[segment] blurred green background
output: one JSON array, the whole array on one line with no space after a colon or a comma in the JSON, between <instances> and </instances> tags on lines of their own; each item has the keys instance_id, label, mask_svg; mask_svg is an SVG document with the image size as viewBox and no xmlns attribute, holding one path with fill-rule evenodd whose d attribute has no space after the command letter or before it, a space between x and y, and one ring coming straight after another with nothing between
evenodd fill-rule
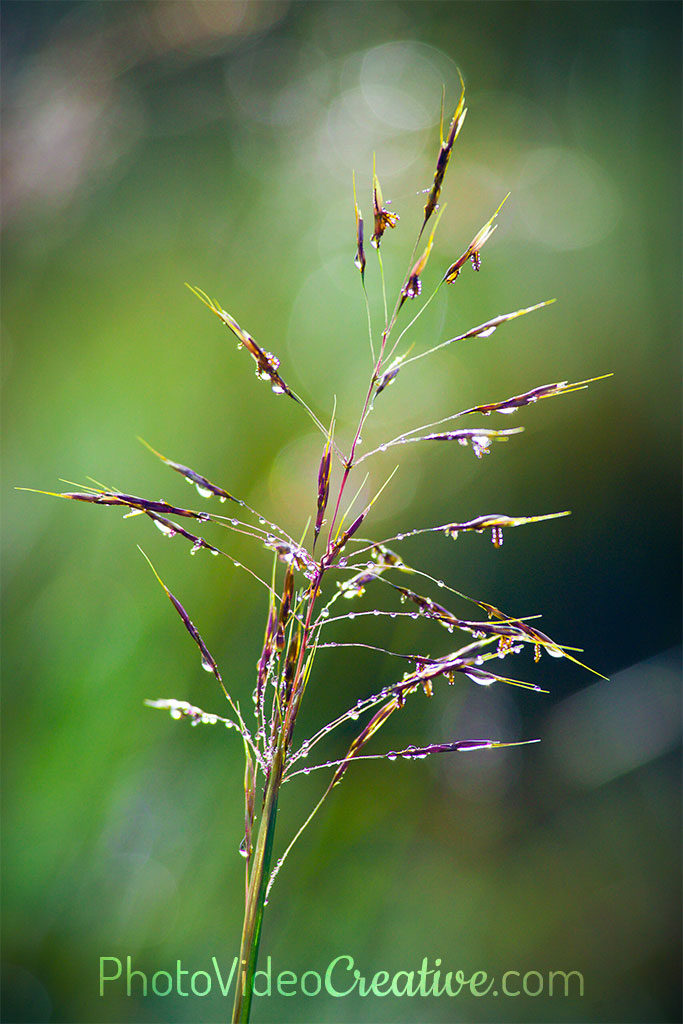
<instances>
[{"instance_id":1,"label":"blurred green background","mask_svg":"<svg viewBox=\"0 0 683 1024\"><path fill-rule=\"evenodd\" d=\"M282 375L326 419L337 395L339 440L348 443L370 368L364 309L354 258L353 168L367 225L373 150L385 194L402 219L382 248L390 291L399 287L436 157L441 83L452 108L461 67L470 109L445 184L446 209L425 279L425 295L511 190L478 276L468 271L430 306L411 337L418 351L493 316L555 295L555 305L414 365L380 399L363 438L367 449L409 427L549 382L615 373L582 393L537 405L495 425L527 428L480 462L458 446L396 448L368 463L372 489L403 459L369 526L376 536L495 511L518 516L572 508L572 517L508 532L500 552L479 535L405 541L404 558L517 615L543 612L542 629L561 642L579 645L607 683L565 662L524 657L513 673L548 687L550 696L462 683L411 700L373 749L483 735L543 740L522 750L355 766L284 867L266 914L261 950L278 970L323 970L336 955L351 954L363 973L414 969L440 956L445 970L582 971L584 996L435 999L274 997L255 1001L254 1021L678 1022L680 1015L679 531L680 7L673 3L3 3L4 305L4 1022L224 1021L227 999L128 997L120 985L98 995L98 957L128 955L149 974L176 964L199 971L215 956L227 966L237 952L242 900L242 757L234 736L144 709L144 697L176 696L220 713L222 702L138 551L140 542L198 624L232 691L249 705L265 610L264 594L246 575L163 537L138 518L14 491L93 477L117 488L183 503L190 491L137 443L137 434L299 532L313 508L321 441L291 401L274 396L183 282L206 288L282 363ZM321 652L299 736L395 678L396 663L352 649ZM440 655L450 649L448 633L426 624L360 620L329 635ZM323 789L321 772L284 789L278 828L282 848ZM220 536L235 557L268 574L268 552ZM376 324L381 303L375 254L370 249L367 282ZM339 756L354 733L334 733L322 756Z\"/></svg>"}]
</instances>

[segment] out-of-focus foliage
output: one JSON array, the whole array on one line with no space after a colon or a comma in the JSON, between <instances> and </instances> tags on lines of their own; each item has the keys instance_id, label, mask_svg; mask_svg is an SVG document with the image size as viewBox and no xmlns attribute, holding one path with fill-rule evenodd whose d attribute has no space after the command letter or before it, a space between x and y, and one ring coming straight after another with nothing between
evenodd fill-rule
<instances>
[{"instance_id":1,"label":"out-of-focus foliage","mask_svg":"<svg viewBox=\"0 0 683 1024\"><path fill-rule=\"evenodd\" d=\"M367 449L411 426L551 382L616 373L587 391L516 413L527 432L480 461L451 446L405 446L403 466L375 509L374 536L496 512L519 517L571 508L572 517L509 532L500 552L478 535L406 540L405 552L460 589L520 615L544 612L541 628L558 641L581 645L609 684L545 657L528 675L552 691L549 698L471 687L417 702L390 726L393 746L482 735L543 738L534 748L353 767L282 873L270 902L261 948L276 970L318 970L347 952L364 973L419 968L424 956L454 970L582 970L585 997L448 1000L283 998L255 1002L255 1020L678 1021L680 837L677 708L679 459L678 455L680 12L675 4L429 3L8 3L3 4L4 146L3 332L4 336L4 1019L8 1021L180 1021L225 1019L227 1000L128 998L120 987L98 998L98 956L130 956L149 973L181 961L194 970L235 956L242 908L241 760L230 733L175 723L142 707L144 697L176 696L221 713L222 703L134 545L141 542L200 627L233 691L249 702L265 612L264 595L246 578L200 552L194 560L139 519L11 491L15 484L56 489L58 476L183 501L187 488L135 441L137 435L299 531L314 507L321 442L293 404L274 397L182 282L199 283L282 362L283 377L327 420L336 394L340 440L356 421L370 362L357 269L351 171L369 225L373 152L399 224L381 243L388 279L396 290L408 258L434 167L442 82L452 110L464 71L469 108L442 197L448 203L424 277L426 294L510 190L477 275L465 270L419 320L413 340L424 348L499 313L555 296L558 302L481 340L462 343L406 368L381 398L363 441ZM341 650L321 652L302 734L393 677L386 660ZM324 785L315 774L285 788L278 831L283 845ZM447 633L428 623L384 637L388 646L444 653ZM234 544L231 553L267 573L269 553ZM378 316L381 296L371 250L365 279ZM394 449L376 458L371 485L393 469Z\"/></svg>"}]
</instances>

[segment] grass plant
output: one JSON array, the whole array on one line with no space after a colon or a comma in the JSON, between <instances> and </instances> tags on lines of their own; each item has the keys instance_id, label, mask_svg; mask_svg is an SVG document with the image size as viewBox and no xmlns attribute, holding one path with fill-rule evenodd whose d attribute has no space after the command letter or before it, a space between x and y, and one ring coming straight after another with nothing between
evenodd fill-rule
<instances>
[{"instance_id":1,"label":"grass plant","mask_svg":"<svg viewBox=\"0 0 683 1024\"><path fill-rule=\"evenodd\" d=\"M94 485L58 494L64 499L117 507L154 524L166 536L188 544L192 553L205 552L233 563L263 588L267 597L264 635L251 699L229 692L216 661L182 603L148 563L199 651L202 667L214 677L227 704L226 714L210 713L177 698L148 699L147 705L194 724L222 725L236 734L244 753L244 834L239 849L245 861L245 910L232 1022L248 1021L263 918L270 891L293 845L354 762L382 758L411 760L518 745L505 737L460 737L378 753L370 745L390 717L403 710L415 693L466 680L483 687L509 685L541 694L541 686L511 676L502 665L526 649L577 662L576 649L551 640L530 618L504 611L408 564L401 554L401 541L420 533L436 533L453 539L464 533L489 533L495 548L501 547L506 530L568 515L568 511L520 515L485 513L469 520L447 522L378 539L371 535L374 506L393 477L376 482L373 499L358 506L359 467L381 452L408 444L456 443L482 459L501 443L518 442L523 426L470 426L470 416L508 417L539 402L586 388L592 381L548 383L514 396L468 407L437 421L410 428L359 455L360 434L368 425L376 401L391 402L389 387L417 361L468 339L484 340L508 322L548 306L552 299L489 318L462 334L405 348L403 340L440 289L452 287L469 268L480 272L483 246L492 238L506 197L458 257L439 272L436 287L410 319L406 313L421 299L422 283L441 218L440 197L449 161L467 115L464 84L446 132L442 123L435 170L403 280L391 306L385 284L381 251L401 222L384 197L373 166L371 245L382 291L382 327L376 334L365 284L371 253L366 252L365 223L353 184L356 237L355 261L368 313L368 340L373 364L357 423L345 442L339 439L336 408L320 415L284 380L278 358L255 340L221 304L193 285L191 290L254 361L257 376L312 420L322 439L313 506L298 538L209 478L147 446L155 457L194 486L200 500L226 506L222 513L138 496ZM307 738L297 736L297 721L304 699L315 700L317 651L349 645L335 640L332 625L368 614L376 618L378 635L384 618L402 618L407 632L413 620L421 616L455 637L439 657L390 650L381 645L357 644L379 651L402 666L393 684L372 692ZM299 775L325 771L330 774L319 800L291 841L275 856L277 810L283 784ZM272 574L265 580L227 551L231 533L243 534L272 552ZM348 748L333 759L314 764L316 748L335 728L366 719ZM372 610L348 610L367 590L377 597ZM340 483L331 487L333 463L340 466ZM428 593L436 587L445 598L438 602ZM451 611L455 602L470 613ZM218 542L222 530L228 543Z\"/></svg>"}]
</instances>

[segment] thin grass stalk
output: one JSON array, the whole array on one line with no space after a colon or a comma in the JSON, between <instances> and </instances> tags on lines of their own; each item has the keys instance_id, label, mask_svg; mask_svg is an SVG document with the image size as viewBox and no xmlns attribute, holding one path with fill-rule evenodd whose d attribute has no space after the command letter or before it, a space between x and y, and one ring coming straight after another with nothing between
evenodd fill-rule
<instances>
[{"instance_id":1,"label":"thin grass stalk","mask_svg":"<svg viewBox=\"0 0 683 1024\"><path fill-rule=\"evenodd\" d=\"M284 768L282 749L277 748L265 790L263 806L251 871L240 947L239 964L231 1024L246 1024L249 1019L254 975L256 968L268 877L271 864L279 794Z\"/></svg>"}]
</instances>

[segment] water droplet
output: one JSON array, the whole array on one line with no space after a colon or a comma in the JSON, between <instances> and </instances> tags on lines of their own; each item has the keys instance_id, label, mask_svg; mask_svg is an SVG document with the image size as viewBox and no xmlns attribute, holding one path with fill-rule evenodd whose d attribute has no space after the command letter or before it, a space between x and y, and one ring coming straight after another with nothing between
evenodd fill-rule
<instances>
[{"instance_id":1,"label":"water droplet","mask_svg":"<svg viewBox=\"0 0 683 1024\"><path fill-rule=\"evenodd\" d=\"M239 853L244 859L248 858L249 854L249 850L247 840L245 835L240 844L239 848Z\"/></svg>"},{"instance_id":2,"label":"water droplet","mask_svg":"<svg viewBox=\"0 0 683 1024\"><path fill-rule=\"evenodd\" d=\"M397 540L401 541L403 540L405 536L403 533L399 533L398 535L397 533Z\"/></svg>"},{"instance_id":3,"label":"water droplet","mask_svg":"<svg viewBox=\"0 0 683 1024\"><path fill-rule=\"evenodd\" d=\"M395 619L397 614L396 612L391 612L389 615L390 618Z\"/></svg>"},{"instance_id":4,"label":"water droplet","mask_svg":"<svg viewBox=\"0 0 683 1024\"><path fill-rule=\"evenodd\" d=\"M373 610L373 614L374 616L378 616L381 614L380 610L376 609Z\"/></svg>"},{"instance_id":5,"label":"water droplet","mask_svg":"<svg viewBox=\"0 0 683 1024\"><path fill-rule=\"evenodd\" d=\"M438 580L437 582L437 586L441 588L442 588L446 585L445 584L443 580Z\"/></svg>"},{"instance_id":6,"label":"water droplet","mask_svg":"<svg viewBox=\"0 0 683 1024\"><path fill-rule=\"evenodd\" d=\"M182 717L182 713L179 709L175 708L170 709L170 714L172 718L177 720L181 718Z\"/></svg>"},{"instance_id":7,"label":"water droplet","mask_svg":"<svg viewBox=\"0 0 683 1024\"><path fill-rule=\"evenodd\" d=\"M221 495L220 497L219 495L219 500L221 503L225 503L227 500L227 498L225 496Z\"/></svg>"},{"instance_id":8,"label":"water droplet","mask_svg":"<svg viewBox=\"0 0 683 1024\"><path fill-rule=\"evenodd\" d=\"M201 664L203 669L208 672L214 673L214 665L212 661L208 658L206 656L202 656Z\"/></svg>"},{"instance_id":9,"label":"water droplet","mask_svg":"<svg viewBox=\"0 0 683 1024\"><path fill-rule=\"evenodd\" d=\"M354 721L358 720L359 716L359 715L358 711L354 710L354 711L349 712L349 718Z\"/></svg>"},{"instance_id":10,"label":"water droplet","mask_svg":"<svg viewBox=\"0 0 683 1024\"><path fill-rule=\"evenodd\" d=\"M355 613L353 612L349 613L348 614L348 618L351 619L355 619Z\"/></svg>"},{"instance_id":11,"label":"water droplet","mask_svg":"<svg viewBox=\"0 0 683 1024\"><path fill-rule=\"evenodd\" d=\"M320 618L321 618L325 619L329 617L330 613L330 612L329 608L325 607L320 611Z\"/></svg>"},{"instance_id":12,"label":"water droplet","mask_svg":"<svg viewBox=\"0 0 683 1024\"><path fill-rule=\"evenodd\" d=\"M196 485L196 489L199 495L204 498L209 498L213 495L213 491L197 483Z\"/></svg>"},{"instance_id":13,"label":"water droplet","mask_svg":"<svg viewBox=\"0 0 683 1024\"><path fill-rule=\"evenodd\" d=\"M344 568L342 567L346 567L348 563L348 559L344 557L339 560L338 566Z\"/></svg>"},{"instance_id":14,"label":"water droplet","mask_svg":"<svg viewBox=\"0 0 683 1024\"><path fill-rule=\"evenodd\" d=\"M172 537L176 535L176 530L169 525L157 519L154 519L154 522L157 527L164 535L168 537Z\"/></svg>"},{"instance_id":15,"label":"water droplet","mask_svg":"<svg viewBox=\"0 0 683 1024\"><path fill-rule=\"evenodd\" d=\"M363 441L362 437L359 436L356 443L358 447L361 443L362 445Z\"/></svg>"},{"instance_id":16,"label":"water droplet","mask_svg":"<svg viewBox=\"0 0 683 1024\"><path fill-rule=\"evenodd\" d=\"M304 769L303 767L302 773L306 775L310 774L311 770L309 767L305 767Z\"/></svg>"},{"instance_id":17,"label":"water droplet","mask_svg":"<svg viewBox=\"0 0 683 1024\"><path fill-rule=\"evenodd\" d=\"M418 618L418 613L416 612L411 612L410 615L411 618L415 620Z\"/></svg>"},{"instance_id":18,"label":"water droplet","mask_svg":"<svg viewBox=\"0 0 683 1024\"><path fill-rule=\"evenodd\" d=\"M195 541L192 546L190 550L190 555L194 555L202 548L203 544L201 541Z\"/></svg>"},{"instance_id":19,"label":"water droplet","mask_svg":"<svg viewBox=\"0 0 683 1024\"><path fill-rule=\"evenodd\" d=\"M220 554L219 553L218 549L212 547L209 549L211 554L215 557L216 557Z\"/></svg>"},{"instance_id":20,"label":"water droplet","mask_svg":"<svg viewBox=\"0 0 683 1024\"><path fill-rule=\"evenodd\" d=\"M258 519L260 525L264 525L266 522L265 518L261 517L259 517L259 521Z\"/></svg>"},{"instance_id":21,"label":"water droplet","mask_svg":"<svg viewBox=\"0 0 683 1024\"><path fill-rule=\"evenodd\" d=\"M310 752L310 747L307 741L302 744L300 752L300 757L307 757Z\"/></svg>"},{"instance_id":22,"label":"water droplet","mask_svg":"<svg viewBox=\"0 0 683 1024\"><path fill-rule=\"evenodd\" d=\"M387 755L387 759L391 761L395 761L397 758L397 753L393 751L389 751Z\"/></svg>"},{"instance_id":23,"label":"water droplet","mask_svg":"<svg viewBox=\"0 0 683 1024\"><path fill-rule=\"evenodd\" d=\"M237 526L239 525L239 521L236 519L231 519L230 522L232 526Z\"/></svg>"},{"instance_id":24,"label":"water droplet","mask_svg":"<svg viewBox=\"0 0 683 1024\"><path fill-rule=\"evenodd\" d=\"M388 446L385 444L381 445L380 444L379 451L384 452L386 451Z\"/></svg>"}]
</instances>

